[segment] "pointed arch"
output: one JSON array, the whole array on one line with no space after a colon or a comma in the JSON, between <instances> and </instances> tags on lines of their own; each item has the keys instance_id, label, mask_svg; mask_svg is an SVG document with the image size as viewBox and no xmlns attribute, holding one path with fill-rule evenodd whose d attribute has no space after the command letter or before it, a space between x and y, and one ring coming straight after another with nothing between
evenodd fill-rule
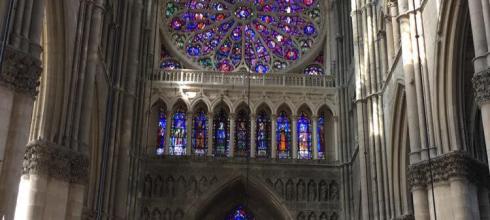
<instances>
[{"instance_id":1,"label":"pointed arch","mask_svg":"<svg viewBox=\"0 0 490 220\"><path fill-rule=\"evenodd\" d=\"M192 112L196 112L199 108L203 108L208 112L212 109L211 105L211 101L206 96L202 96L192 101L190 105L191 106L190 108Z\"/></svg>"},{"instance_id":2,"label":"pointed arch","mask_svg":"<svg viewBox=\"0 0 490 220\"><path fill-rule=\"evenodd\" d=\"M246 178L243 176L237 176L221 184L216 186L210 191L194 202L186 212L193 216L188 219L201 219L208 220L222 219L238 204L247 204L247 209L253 212L255 217L258 219L292 219L288 210L282 203L280 198L272 191L260 180L252 177ZM245 203L244 198L245 193L248 197L249 195L248 203Z\"/></svg>"}]
</instances>

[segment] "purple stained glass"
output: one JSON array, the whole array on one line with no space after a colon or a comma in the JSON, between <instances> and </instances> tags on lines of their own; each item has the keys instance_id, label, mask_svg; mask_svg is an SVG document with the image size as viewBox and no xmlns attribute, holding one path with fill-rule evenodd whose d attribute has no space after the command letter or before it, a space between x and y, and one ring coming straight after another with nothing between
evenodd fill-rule
<instances>
[{"instance_id":1,"label":"purple stained glass","mask_svg":"<svg viewBox=\"0 0 490 220\"><path fill-rule=\"evenodd\" d=\"M238 206L231 210L229 215L224 219L227 220L255 220L255 219L252 213L245 209L246 208L242 205L238 205Z\"/></svg>"},{"instance_id":2,"label":"purple stained glass","mask_svg":"<svg viewBox=\"0 0 490 220\"><path fill-rule=\"evenodd\" d=\"M245 68L258 73L267 73L273 70L283 70L291 67L304 57L315 46L320 43L321 35L324 31L323 26L323 18L320 13L321 1L315 0L280 0L276 1L268 0L170 0L166 3L165 12L165 25L174 37L171 41L176 44L179 52L184 53L190 62L207 69L229 72Z\"/></svg>"}]
</instances>

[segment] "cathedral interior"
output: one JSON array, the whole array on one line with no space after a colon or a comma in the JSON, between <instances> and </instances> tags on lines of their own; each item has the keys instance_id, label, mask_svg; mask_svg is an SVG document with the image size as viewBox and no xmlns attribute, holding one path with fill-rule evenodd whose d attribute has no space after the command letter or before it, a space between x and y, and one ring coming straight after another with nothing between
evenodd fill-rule
<instances>
[{"instance_id":1,"label":"cathedral interior","mask_svg":"<svg viewBox=\"0 0 490 220\"><path fill-rule=\"evenodd\" d=\"M1 0L0 9L0 220L104 219L109 220L138 219L149 220L490 220L490 22L490 0Z\"/></svg>"}]
</instances>

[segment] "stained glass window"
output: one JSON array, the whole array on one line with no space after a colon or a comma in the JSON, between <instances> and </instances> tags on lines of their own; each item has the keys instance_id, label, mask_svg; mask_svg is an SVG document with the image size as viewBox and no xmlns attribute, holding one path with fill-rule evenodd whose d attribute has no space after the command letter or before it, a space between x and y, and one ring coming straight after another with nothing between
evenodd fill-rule
<instances>
[{"instance_id":1,"label":"stained glass window","mask_svg":"<svg viewBox=\"0 0 490 220\"><path fill-rule=\"evenodd\" d=\"M318 153L318 158L323 159L324 159L325 155L324 156L326 143L325 140L325 117L323 113L319 116L317 124L317 133L318 139L317 143Z\"/></svg>"},{"instance_id":2,"label":"stained glass window","mask_svg":"<svg viewBox=\"0 0 490 220\"><path fill-rule=\"evenodd\" d=\"M240 110L238 113L236 121L236 135L235 142L236 140L235 151L235 156L238 157L245 157L249 156L250 135L249 122L249 117L248 113L244 110Z\"/></svg>"},{"instance_id":3,"label":"stained glass window","mask_svg":"<svg viewBox=\"0 0 490 220\"><path fill-rule=\"evenodd\" d=\"M306 75L324 75L324 71L323 67L317 64L311 64L305 68L304 73Z\"/></svg>"},{"instance_id":4,"label":"stained glass window","mask_svg":"<svg viewBox=\"0 0 490 220\"><path fill-rule=\"evenodd\" d=\"M193 145L194 154L200 156L205 156L207 152L207 120L206 113L203 111L198 111L198 113L194 116L193 125L192 143Z\"/></svg>"},{"instance_id":5,"label":"stained glass window","mask_svg":"<svg viewBox=\"0 0 490 220\"><path fill-rule=\"evenodd\" d=\"M298 141L298 155L299 159L311 159L311 125L310 120L307 115L306 113L302 112L299 118L298 119L297 125Z\"/></svg>"},{"instance_id":6,"label":"stained glass window","mask_svg":"<svg viewBox=\"0 0 490 220\"><path fill-rule=\"evenodd\" d=\"M215 115L214 120L214 156L225 156L225 158L228 154L229 142L229 125L228 114L222 109Z\"/></svg>"},{"instance_id":7,"label":"stained glass window","mask_svg":"<svg viewBox=\"0 0 490 220\"><path fill-rule=\"evenodd\" d=\"M253 220L255 219L252 213L245 209L244 206L240 205L236 207L235 207L225 219L226 220Z\"/></svg>"},{"instance_id":8,"label":"stained glass window","mask_svg":"<svg viewBox=\"0 0 490 220\"><path fill-rule=\"evenodd\" d=\"M182 67L180 63L176 60L171 58L163 60L160 64L160 68L166 70L182 69Z\"/></svg>"},{"instance_id":9,"label":"stained glass window","mask_svg":"<svg viewBox=\"0 0 490 220\"><path fill-rule=\"evenodd\" d=\"M291 129L290 120L287 115L286 112L282 111L279 115L277 119L277 129L276 133L278 158L282 159L289 158L290 158L291 133Z\"/></svg>"},{"instance_id":10,"label":"stained glass window","mask_svg":"<svg viewBox=\"0 0 490 220\"><path fill-rule=\"evenodd\" d=\"M197 66L207 69L228 72L237 70L243 67L257 73L266 73L274 69L278 70L288 68L291 64L296 63L316 45L320 44L323 31L323 18L320 12L320 0L286 0L280 1L262 0L169 0L165 9L165 27L172 36L171 41L179 52Z\"/></svg>"},{"instance_id":11,"label":"stained glass window","mask_svg":"<svg viewBox=\"0 0 490 220\"><path fill-rule=\"evenodd\" d=\"M158 155L162 155L164 154L165 144L166 124L166 117L164 109L159 111L159 116L157 130L157 141L156 154Z\"/></svg>"},{"instance_id":12,"label":"stained glass window","mask_svg":"<svg viewBox=\"0 0 490 220\"><path fill-rule=\"evenodd\" d=\"M256 138L257 156L260 157L267 157L269 156L270 130L270 119L266 112L262 111L258 114L257 119Z\"/></svg>"},{"instance_id":13,"label":"stained glass window","mask_svg":"<svg viewBox=\"0 0 490 220\"><path fill-rule=\"evenodd\" d=\"M185 155L186 139L186 115L184 111L183 110L179 110L174 113L173 118L171 134L171 138L170 155Z\"/></svg>"}]
</instances>

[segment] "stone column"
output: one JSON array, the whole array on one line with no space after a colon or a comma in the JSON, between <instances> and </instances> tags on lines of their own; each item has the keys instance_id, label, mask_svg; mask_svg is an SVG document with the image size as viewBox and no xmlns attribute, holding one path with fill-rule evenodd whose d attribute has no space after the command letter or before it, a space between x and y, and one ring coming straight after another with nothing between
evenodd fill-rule
<instances>
[{"instance_id":1,"label":"stone column","mask_svg":"<svg viewBox=\"0 0 490 220\"><path fill-rule=\"evenodd\" d=\"M187 156L191 156L192 154L192 133L193 127L192 129L193 123L192 124L193 119L193 114L192 112L188 112L186 116L186 154Z\"/></svg>"},{"instance_id":2,"label":"stone column","mask_svg":"<svg viewBox=\"0 0 490 220\"><path fill-rule=\"evenodd\" d=\"M413 200L414 216L416 220L428 220L430 219L430 215L429 210L427 207L429 207L429 203L427 195L427 191L425 187L426 186L416 186L411 189Z\"/></svg>"},{"instance_id":3,"label":"stone column","mask_svg":"<svg viewBox=\"0 0 490 220\"><path fill-rule=\"evenodd\" d=\"M292 115L291 120L292 118L292 128L291 126L292 134L292 146L291 148L292 154L291 154L293 159L298 159L298 147L297 134L298 136L297 129L297 124L298 118L296 115Z\"/></svg>"},{"instance_id":4,"label":"stone column","mask_svg":"<svg viewBox=\"0 0 490 220\"><path fill-rule=\"evenodd\" d=\"M166 116L167 121L166 125L165 136L165 146L164 155L170 155L171 137L171 132L173 120L172 116L173 116L171 111L167 111Z\"/></svg>"},{"instance_id":5,"label":"stone column","mask_svg":"<svg viewBox=\"0 0 490 220\"><path fill-rule=\"evenodd\" d=\"M22 172L22 162L24 158L25 149L29 139L29 131L31 123L33 104L36 97L39 78L41 73L40 48L40 37L41 29L44 18L43 14L45 1L41 0L25 4L25 0L16 0L11 18L9 37L5 51L2 69L0 69L0 173L0 220L3 217L8 220L13 219L15 210L19 186L19 182ZM6 12L9 1L2 1L2 12ZM5 22L4 17L7 14L1 13L2 17L0 21Z\"/></svg>"},{"instance_id":6,"label":"stone column","mask_svg":"<svg viewBox=\"0 0 490 220\"><path fill-rule=\"evenodd\" d=\"M397 19L398 15L398 11L397 0L390 0L388 4L388 5L390 8L390 14L392 21L391 21L393 37L393 56L395 56L397 51L400 47L400 28L399 23Z\"/></svg>"},{"instance_id":7,"label":"stone column","mask_svg":"<svg viewBox=\"0 0 490 220\"><path fill-rule=\"evenodd\" d=\"M250 129L250 158L255 158L256 156L256 116L255 114L251 114L250 120L251 124Z\"/></svg>"},{"instance_id":8,"label":"stone column","mask_svg":"<svg viewBox=\"0 0 490 220\"><path fill-rule=\"evenodd\" d=\"M318 116L313 116L312 119L313 120L312 137L313 142L312 145L313 159L318 159L318 131Z\"/></svg>"},{"instance_id":9,"label":"stone column","mask_svg":"<svg viewBox=\"0 0 490 220\"><path fill-rule=\"evenodd\" d=\"M214 118L214 114L211 112L209 112L208 115L207 132L207 148L208 148L207 152L207 156L213 156L213 142L214 144L213 136L214 138L213 131L213 126L214 126L213 122Z\"/></svg>"},{"instance_id":10,"label":"stone column","mask_svg":"<svg viewBox=\"0 0 490 220\"><path fill-rule=\"evenodd\" d=\"M451 194L454 199L449 203L452 203L454 218L456 220L476 219L480 219L479 206L478 202L477 189L474 184L470 182L464 177L457 176L449 179L450 186L451 190Z\"/></svg>"},{"instance_id":11,"label":"stone column","mask_svg":"<svg viewBox=\"0 0 490 220\"><path fill-rule=\"evenodd\" d=\"M487 190L486 186L480 186L479 189L478 196L479 206L480 216L482 220L490 220L490 197L488 189Z\"/></svg>"},{"instance_id":12,"label":"stone column","mask_svg":"<svg viewBox=\"0 0 490 220\"><path fill-rule=\"evenodd\" d=\"M483 11L481 1L468 1L469 7L475 53L474 65L475 73L473 77L473 86L475 90L475 97L477 102L480 106L484 130L485 141L487 150L488 158L490 158L490 85L490 70L485 59L488 49L488 43L486 39L485 25L483 17Z\"/></svg>"},{"instance_id":13,"label":"stone column","mask_svg":"<svg viewBox=\"0 0 490 220\"><path fill-rule=\"evenodd\" d=\"M228 157L234 157L235 145L235 114L230 114L229 117L230 122L229 133L229 148Z\"/></svg>"},{"instance_id":14,"label":"stone column","mask_svg":"<svg viewBox=\"0 0 490 220\"><path fill-rule=\"evenodd\" d=\"M271 158L277 158L277 150L276 135L277 117L276 115L271 115L271 129L270 133L271 137L271 144L270 148L271 152Z\"/></svg>"}]
</instances>

